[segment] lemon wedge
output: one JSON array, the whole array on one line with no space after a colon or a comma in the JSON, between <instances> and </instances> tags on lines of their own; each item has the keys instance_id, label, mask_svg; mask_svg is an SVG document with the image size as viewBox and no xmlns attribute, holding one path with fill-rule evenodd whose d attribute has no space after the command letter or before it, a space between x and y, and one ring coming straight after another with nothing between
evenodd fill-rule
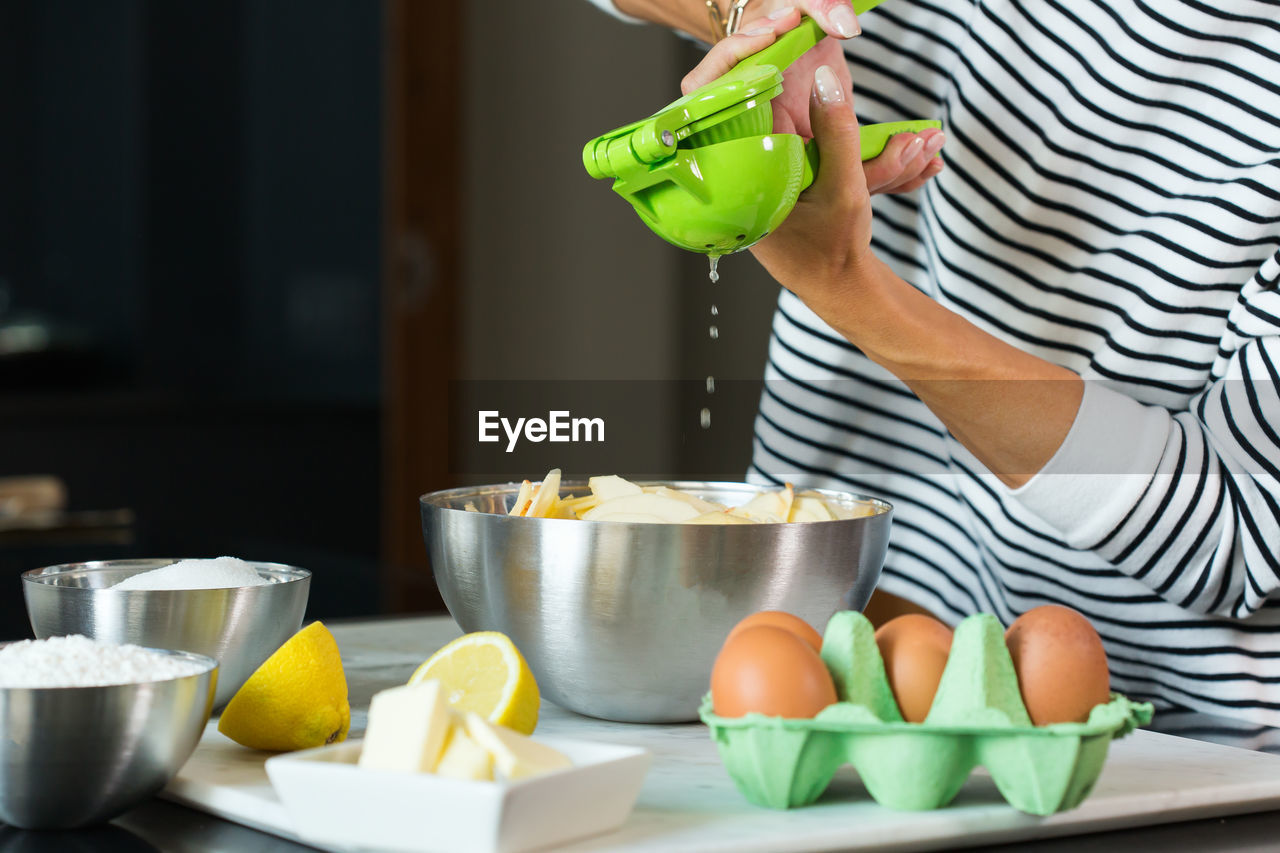
<instances>
[{"instance_id":1,"label":"lemon wedge","mask_svg":"<svg viewBox=\"0 0 1280 853\"><path fill-rule=\"evenodd\" d=\"M439 679L450 706L459 711L474 713L486 720L526 735L531 734L536 727L540 705L540 696L535 679L524 658L509 638L500 632L473 632L454 640L435 653L415 671L408 683L416 684L429 679Z\"/></svg>"},{"instance_id":2,"label":"lemon wedge","mask_svg":"<svg viewBox=\"0 0 1280 853\"><path fill-rule=\"evenodd\" d=\"M290 751L315 747L345 740L350 724L348 689L337 643L328 629L320 622L313 622L292 636L258 668L235 694L222 713L218 726L220 732L243 746L270 751Z\"/></svg>"}]
</instances>

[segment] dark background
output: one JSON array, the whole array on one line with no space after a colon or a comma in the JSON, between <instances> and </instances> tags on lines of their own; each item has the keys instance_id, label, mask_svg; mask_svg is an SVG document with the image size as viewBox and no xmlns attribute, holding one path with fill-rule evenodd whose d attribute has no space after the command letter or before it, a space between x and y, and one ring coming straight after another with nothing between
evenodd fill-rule
<instances>
[{"instance_id":1,"label":"dark background","mask_svg":"<svg viewBox=\"0 0 1280 853\"><path fill-rule=\"evenodd\" d=\"M56 563L124 557L232 556L297 564L314 572L308 619L419 611L440 607L418 528L416 495L460 484L537 478L557 464L567 475L739 479L748 462L753 408L776 287L748 256L722 259L722 283L709 285L705 257L677 251L648 232L627 205L581 170L582 143L671 101L700 48L660 28L620 24L584 1L467 3L405 0L0 0L0 478L49 474L65 483L68 514L127 511L128 528L13 535L0 509L0 641L29 634L17 575ZM492 391L519 416L610 402L608 447L507 455L480 444L450 388ZM711 304L718 305L719 340L708 340ZM713 429L696 426L702 405L713 407ZM706 375L718 378L715 400L702 390Z\"/></svg>"},{"instance_id":2,"label":"dark background","mask_svg":"<svg viewBox=\"0 0 1280 853\"><path fill-rule=\"evenodd\" d=\"M131 508L136 518L132 544L49 542L0 546L0 638L26 634L16 575L22 570L57 562L136 555L242 557L296 563L347 582L313 584L312 614L368 613L379 609L376 578L379 538L381 8L363 0L312 0L301 15L298 4L196 0L177 2L6 2L0 3L0 423L0 474L56 474L66 482L71 510Z\"/></svg>"}]
</instances>

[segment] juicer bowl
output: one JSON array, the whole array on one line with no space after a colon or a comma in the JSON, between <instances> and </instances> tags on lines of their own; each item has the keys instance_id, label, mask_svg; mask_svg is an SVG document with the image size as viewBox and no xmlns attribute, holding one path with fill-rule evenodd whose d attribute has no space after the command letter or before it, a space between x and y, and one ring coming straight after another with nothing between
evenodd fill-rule
<instances>
[{"instance_id":1,"label":"juicer bowl","mask_svg":"<svg viewBox=\"0 0 1280 853\"><path fill-rule=\"evenodd\" d=\"M24 829L70 829L109 820L158 792L180 769L197 746L211 712L218 667L217 661L202 655L154 649L158 652L201 664L202 670L196 674L158 681L105 686L28 688L0 687L0 822Z\"/></svg>"},{"instance_id":2,"label":"juicer bowl","mask_svg":"<svg viewBox=\"0 0 1280 853\"><path fill-rule=\"evenodd\" d=\"M665 723L695 721L716 654L730 629L742 618L759 610L783 610L802 617L821 632L835 610L863 608L878 580L887 546L893 508L884 501L835 492L819 493L844 504L871 502L879 512L867 517L813 522L727 525L652 524L507 516L519 485L507 484L435 492L420 499L424 537L436 582L452 616L464 631L496 630L508 634L526 658L545 697L566 708L593 717L626 722ZM662 484L729 505L741 505L767 488L735 483L671 482ZM586 482L565 482L560 493L587 494Z\"/></svg>"},{"instance_id":3,"label":"juicer bowl","mask_svg":"<svg viewBox=\"0 0 1280 853\"><path fill-rule=\"evenodd\" d=\"M212 657L221 663L214 708L220 710L258 667L300 628L309 595L311 574L308 570L276 563L251 562L259 575L271 581L265 585L235 588L183 590L115 590L108 587L130 576L171 564L176 559L132 559L58 565L24 572L22 579L28 615L36 638L79 633L94 639L150 647L183 650Z\"/></svg>"},{"instance_id":4,"label":"juicer bowl","mask_svg":"<svg viewBox=\"0 0 1280 853\"><path fill-rule=\"evenodd\" d=\"M652 185L626 196L647 226L662 238L683 249L706 254L724 255L750 247L776 228L789 215L802 189L813 179L804 141L799 135L782 133L742 137L682 150L674 161L655 170L655 175L669 169L672 180L654 181Z\"/></svg>"}]
</instances>

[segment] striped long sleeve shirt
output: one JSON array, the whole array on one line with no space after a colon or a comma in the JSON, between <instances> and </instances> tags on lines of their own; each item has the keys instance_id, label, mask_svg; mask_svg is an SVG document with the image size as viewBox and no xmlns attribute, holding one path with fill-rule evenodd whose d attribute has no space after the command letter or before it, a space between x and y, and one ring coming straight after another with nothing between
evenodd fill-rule
<instances>
[{"instance_id":1,"label":"striped long sleeve shirt","mask_svg":"<svg viewBox=\"0 0 1280 853\"><path fill-rule=\"evenodd\" d=\"M874 197L873 250L904 279L991 334L1085 377L1082 406L1061 449L1027 485L1012 491L991 475L902 383L877 366L784 290L775 316L750 478L848 490L884 497L896 510L881 586L955 622L971 612L993 612L1007 622L1039 603L1062 603L1087 614L1106 644L1115 689L1159 703L1280 725L1280 176L1280 3L1270 0L968 0L891 0L860 17L864 34L845 43L862 122L938 116L947 134L944 171L917 193Z\"/></svg>"}]
</instances>

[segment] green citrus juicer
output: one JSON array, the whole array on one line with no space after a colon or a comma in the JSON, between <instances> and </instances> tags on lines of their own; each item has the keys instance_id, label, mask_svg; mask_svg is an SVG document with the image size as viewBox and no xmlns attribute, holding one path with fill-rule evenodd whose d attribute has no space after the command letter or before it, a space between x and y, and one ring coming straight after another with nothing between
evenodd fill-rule
<instances>
[{"instance_id":1,"label":"green citrus juicer","mask_svg":"<svg viewBox=\"0 0 1280 853\"><path fill-rule=\"evenodd\" d=\"M684 249L711 255L723 255L749 247L776 228L791 211L800 192L812 183L818 166L817 146L792 133L774 133L771 100L782 92L783 70L826 36L816 22L806 16L801 24L715 81L683 97L647 119L621 127L586 144L582 157L587 171L594 178L614 178L613 190L630 202L647 226L666 241ZM861 126L861 156L864 161L879 154L892 134L941 127L938 120L911 120ZM854 2L855 13L861 13L879 4L880 0Z\"/></svg>"}]
</instances>

